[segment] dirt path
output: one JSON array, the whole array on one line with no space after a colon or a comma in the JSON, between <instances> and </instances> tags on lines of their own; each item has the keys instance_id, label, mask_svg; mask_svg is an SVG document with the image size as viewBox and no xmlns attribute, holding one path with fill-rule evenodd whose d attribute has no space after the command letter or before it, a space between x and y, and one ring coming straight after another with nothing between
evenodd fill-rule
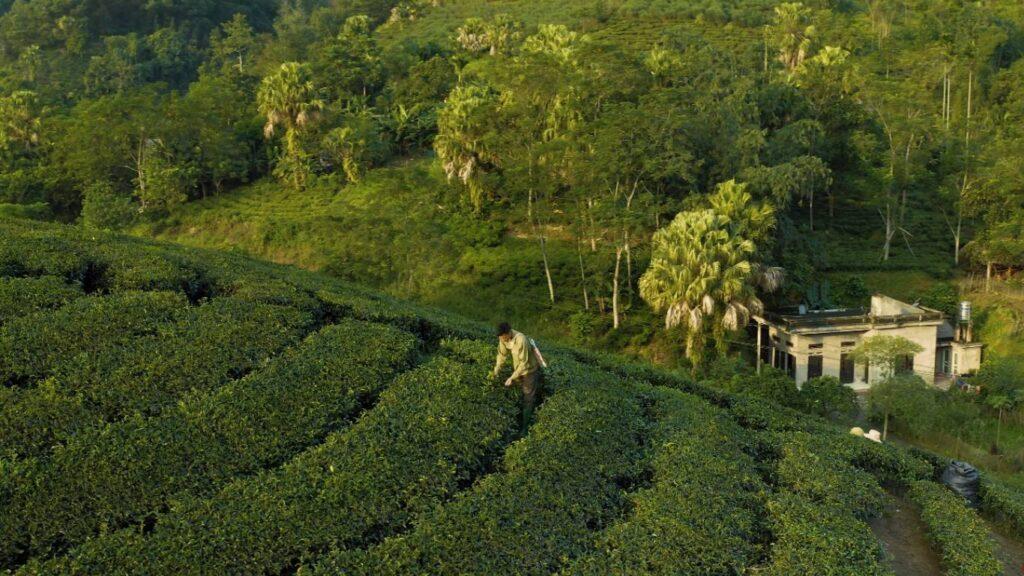
<instances>
[{"instance_id":1,"label":"dirt path","mask_svg":"<svg viewBox=\"0 0 1024 576\"><path fill-rule=\"evenodd\" d=\"M872 531L882 544L886 552L886 562L897 576L934 576L942 574L938 556L931 548L926 535L925 527L917 511L910 502L900 496L894 496L894 506L889 510L889 514L870 523Z\"/></svg>"}]
</instances>

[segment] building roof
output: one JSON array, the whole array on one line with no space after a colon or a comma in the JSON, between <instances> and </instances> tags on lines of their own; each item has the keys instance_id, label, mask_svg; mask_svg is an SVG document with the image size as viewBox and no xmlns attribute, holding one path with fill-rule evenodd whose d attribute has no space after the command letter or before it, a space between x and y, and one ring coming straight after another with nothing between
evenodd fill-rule
<instances>
[{"instance_id":1,"label":"building roof","mask_svg":"<svg viewBox=\"0 0 1024 576\"><path fill-rule=\"evenodd\" d=\"M815 332L837 330L863 325L869 328L888 325L896 326L911 323L941 324L946 316L942 312L917 305L905 303L887 296L877 294L872 297L870 308L852 308L825 310L807 310L803 308L789 308L763 314L763 320L782 327L790 331Z\"/></svg>"}]
</instances>

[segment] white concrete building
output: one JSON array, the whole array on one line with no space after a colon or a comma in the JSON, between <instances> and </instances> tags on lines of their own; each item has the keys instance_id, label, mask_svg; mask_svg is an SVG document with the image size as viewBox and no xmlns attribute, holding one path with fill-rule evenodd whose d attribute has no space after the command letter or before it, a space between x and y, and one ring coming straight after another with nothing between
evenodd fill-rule
<instances>
[{"instance_id":1,"label":"white concrete building","mask_svg":"<svg viewBox=\"0 0 1024 576\"><path fill-rule=\"evenodd\" d=\"M874 295L869 308L811 311L801 309L768 313L754 317L757 331L758 364L774 366L788 372L800 385L809 379L821 376L835 376L843 383L858 389L866 388L882 376L880 367L854 363L852 352L861 339L881 334L903 337L920 345L923 351L902 361L899 370L915 372L930 384L947 385L956 375L972 373L980 367L982 344L972 342L969 319L955 330L940 311L905 303L883 295Z\"/></svg>"}]
</instances>

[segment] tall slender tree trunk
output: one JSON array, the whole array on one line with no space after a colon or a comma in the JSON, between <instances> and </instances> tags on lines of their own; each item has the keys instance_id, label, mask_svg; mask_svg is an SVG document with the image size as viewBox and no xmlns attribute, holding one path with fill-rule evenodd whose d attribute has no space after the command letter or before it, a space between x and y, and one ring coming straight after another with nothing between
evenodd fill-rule
<instances>
[{"instance_id":1,"label":"tall slender tree trunk","mask_svg":"<svg viewBox=\"0 0 1024 576\"><path fill-rule=\"evenodd\" d=\"M813 232L814 230L814 192L815 191L811 190L809 199L809 203L810 231Z\"/></svg>"},{"instance_id":2,"label":"tall slender tree trunk","mask_svg":"<svg viewBox=\"0 0 1024 576\"><path fill-rule=\"evenodd\" d=\"M884 442L887 438L887 435L889 427L889 421L890 415L888 411L886 411L884 417L882 439Z\"/></svg>"},{"instance_id":3,"label":"tall slender tree trunk","mask_svg":"<svg viewBox=\"0 0 1024 576\"><path fill-rule=\"evenodd\" d=\"M989 260L986 265L986 272L985 293L990 292L991 282L993 263Z\"/></svg>"},{"instance_id":4,"label":"tall slender tree trunk","mask_svg":"<svg viewBox=\"0 0 1024 576\"><path fill-rule=\"evenodd\" d=\"M623 251L622 247L616 247L616 260L613 281L613 291L612 295L613 311L613 329L618 329L620 324L619 282L619 278Z\"/></svg>"},{"instance_id":5,"label":"tall slender tree trunk","mask_svg":"<svg viewBox=\"0 0 1024 576\"><path fill-rule=\"evenodd\" d=\"M549 291L549 295L551 303L555 303L555 294L552 277L550 269L546 247L546 236L540 233L539 237L545 274Z\"/></svg>"},{"instance_id":6,"label":"tall slender tree trunk","mask_svg":"<svg viewBox=\"0 0 1024 576\"><path fill-rule=\"evenodd\" d=\"M582 253L581 242L577 238L577 247L579 266L581 277L582 292L585 309L589 311L590 308L586 273Z\"/></svg>"}]
</instances>

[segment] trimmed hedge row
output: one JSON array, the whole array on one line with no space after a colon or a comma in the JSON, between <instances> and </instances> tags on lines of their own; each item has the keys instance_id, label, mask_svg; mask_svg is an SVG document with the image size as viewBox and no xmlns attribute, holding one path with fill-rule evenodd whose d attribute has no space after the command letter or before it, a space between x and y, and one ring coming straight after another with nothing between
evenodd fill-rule
<instances>
[{"instance_id":1,"label":"trimmed hedge row","mask_svg":"<svg viewBox=\"0 0 1024 576\"><path fill-rule=\"evenodd\" d=\"M296 564L303 555L330 546L358 546L401 529L451 495L482 470L515 429L516 405L511 394L496 393L492 386L482 385L483 368L460 365L446 358L438 358L398 378L383 392L377 405L346 431L331 436L324 445L306 452L278 470L234 482L209 499L183 499L175 503L171 512L159 516L152 534L144 539L137 531L124 531L88 542L65 558L43 564L33 562L22 569L21 574L250 574L279 573Z\"/></svg>"},{"instance_id":2,"label":"trimmed hedge row","mask_svg":"<svg viewBox=\"0 0 1024 576\"><path fill-rule=\"evenodd\" d=\"M783 432L776 435L780 443L779 458L774 474L779 490L768 502L769 525L773 538L769 562L763 569L770 576L805 576L809 574L831 576L890 575L891 571L882 563L883 549L864 520L881 515L889 499L872 474L858 467L866 463L877 476L889 477L894 469L904 474L902 459L875 461L863 455L889 454L872 451L878 446L861 438L831 434L816 434L801 432Z\"/></svg>"},{"instance_id":3,"label":"trimmed hedge row","mask_svg":"<svg viewBox=\"0 0 1024 576\"><path fill-rule=\"evenodd\" d=\"M25 384L52 374L63 365L79 355L90 357L104 350L115 350L140 337L157 333L159 327L180 317L188 303L182 295L170 292L131 292L112 296L81 298L62 308L19 317L0 326L0 382Z\"/></svg>"},{"instance_id":4,"label":"trimmed hedge row","mask_svg":"<svg viewBox=\"0 0 1024 576\"><path fill-rule=\"evenodd\" d=\"M746 433L719 410L692 396L671 390L654 391L653 413L657 420L651 444L653 485L632 495L633 511L629 518L608 528L597 538L591 551L573 562L562 573L567 576L655 574L741 574L755 563L760 552L762 495L767 488L756 474L754 462L742 450L743 443L736 440Z\"/></svg>"},{"instance_id":5,"label":"trimmed hedge row","mask_svg":"<svg viewBox=\"0 0 1024 576\"><path fill-rule=\"evenodd\" d=\"M557 390L545 403L528 435L507 449L499 473L491 474L452 501L424 516L412 531L365 550L337 550L299 569L301 574L394 575L458 574L517 575L550 574L564 559L584 552L596 531L616 518L624 504L622 489L639 476L643 465L641 441L646 429L643 407L635 391L617 382L604 383L609 377L567 361L547 374Z\"/></svg>"},{"instance_id":6,"label":"trimmed hedge row","mask_svg":"<svg viewBox=\"0 0 1024 576\"><path fill-rule=\"evenodd\" d=\"M203 305L175 311L176 320L169 324L155 327L156 333L128 339L108 338L107 342L116 341L118 346L96 346L91 351L53 360L57 363L48 371L54 376L31 388L11 388L0 394L5 397L0 405L0 452L24 457L46 455L53 445L65 442L75 434L117 420L135 411L152 414L175 402L188 392L211 390L264 364L266 360L313 329L314 319L306 312L274 305L250 303L231 298L216 298ZM115 330L119 322L105 319ZM57 334L55 321L51 326L50 334ZM16 333L23 333L28 327L19 327ZM61 337L53 337L50 342L61 342Z\"/></svg>"},{"instance_id":7,"label":"trimmed hedge row","mask_svg":"<svg viewBox=\"0 0 1024 576\"><path fill-rule=\"evenodd\" d=\"M822 508L835 510L851 514L861 519L868 519L881 515L887 503L887 496L872 475L851 465L827 444L823 448L821 439L802 433L790 433L785 436L781 458L778 462L776 472L776 482L787 490L817 504Z\"/></svg>"},{"instance_id":8,"label":"trimmed hedge row","mask_svg":"<svg viewBox=\"0 0 1024 576\"><path fill-rule=\"evenodd\" d=\"M968 507L963 499L942 485L927 481L919 481L912 484L908 493L909 498L921 508L921 517L927 528L929 537L939 553L946 576L1000 576L1003 572L1002 566L997 558L995 545L986 526L973 510Z\"/></svg>"},{"instance_id":9,"label":"trimmed hedge row","mask_svg":"<svg viewBox=\"0 0 1024 576\"><path fill-rule=\"evenodd\" d=\"M771 546L771 561L759 573L772 576L891 576L893 572L882 564L883 549L873 535L869 526L847 511L827 506L792 492L783 491L769 498L768 505L769 521L774 541Z\"/></svg>"},{"instance_id":10,"label":"trimmed hedge row","mask_svg":"<svg viewBox=\"0 0 1024 576\"><path fill-rule=\"evenodd\" d=\"M1024 494L990 478L983 476L980 485L981 508L983 512L994 520L1005 524L1019 536L1024 538Z\"/></svg>"},{"instance_id":11,"label":"trimmed hedge row","mask_svg":"<svg viewBox=\"0 0 1024 576\"><path fill-rule=\"evenodd\" d=\"M0 325L10 320L32 313L48 309L57 308L83 296L80 286L66 283L63 279L53 276L43 276L36 278L10 278L0 277Z\"/></svg>"},{"instance_id":12,"label":"trimmed hedge row","mask_svg":"<svg viewBox=\"0 0 1024 576\"><path fill-rule=\"evenodd\" d=\"M108 530L141 520L160 509L171 496L208 492L241 474L248 474L286 459L341 426L381 389L395 373L410 366L418 342L413 336L390 327L348 321L326 328L270 364L266 369L224 386L211 395L198 395L179 404L176 409L152 420L137 416L107 428L82 435L23 474L20 489L3 509L5 532L0 537L33 554L47 554L50 544L76 545L103 527Z\"/></svg>"}]
</instances>

